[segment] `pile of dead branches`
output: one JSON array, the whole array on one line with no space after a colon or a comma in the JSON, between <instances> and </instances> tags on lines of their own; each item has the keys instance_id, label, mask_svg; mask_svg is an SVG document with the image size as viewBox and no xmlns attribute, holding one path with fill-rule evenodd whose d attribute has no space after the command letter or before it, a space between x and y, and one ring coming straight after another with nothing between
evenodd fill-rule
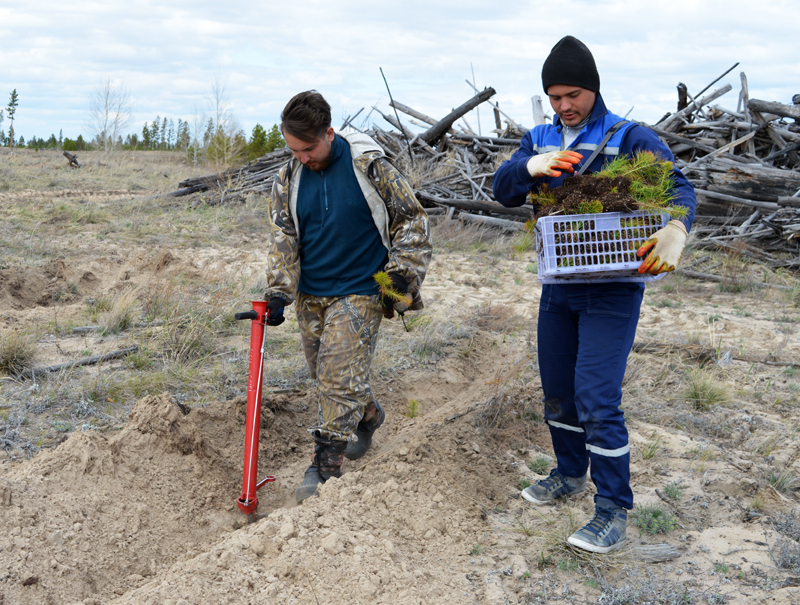
<instances>
[{"instance_id":1,"label":"pile of dead branches","mask_svg":"<svg viewBox=\"0 0 800 605\"><path fill-rule=\"evenodd\" d=\"M702 96L714 83L693 98L682 83L678 86L679 109L651 127L671 148L677 159L678 166L695 186L698 198L698 217L693 231L695 247L733 249L764 261L773 266L800 266L800 242L800 154L800 95L794 96L792 105L749 98L746 74L740 73L741 86L735 109L721 104L718 99L733 89L729 84Z\"/></svg>"},{"instance_id":2,"label":"pile of dead branches","mask_svg":"<svg viewBox=\"0 0 800 605\"><path fill-rule=\"evenodd\" d=\"M791 105L749 98L745 73L740 74L741 88L735 109L721 105L719 99L733 89L730 84L705 93L736 65L693 97L683 83L678 86L678 108L651 127L673 151L679 167L695 186L698 197L698 217L693 230L695 247L733 248L773 265L800 265L800 99L796 94ZM391 128L383 128L374 120L362 130L354 126L354 119L363 109L345 120L340 129L355 129L372 137L408 178L418 198L430 211L515 231L533 216L533 207L505 208L494 199L491 182L497 167L515 151L528 128L514 121L490 100L496 92L488 87L439 120L395 100L391 101L392 114L372 108ZM249 195L269 193L276 174L292 153L282 148L237 169L183 181L171 196L192 195L196 203L214 204L241 201ZM475 132L465 119L467 113L485 102L489 104L496 124L488 137ZM534 96L534 123L544 123L545 117L539 98Z\"/></svg>"}]
</instances>

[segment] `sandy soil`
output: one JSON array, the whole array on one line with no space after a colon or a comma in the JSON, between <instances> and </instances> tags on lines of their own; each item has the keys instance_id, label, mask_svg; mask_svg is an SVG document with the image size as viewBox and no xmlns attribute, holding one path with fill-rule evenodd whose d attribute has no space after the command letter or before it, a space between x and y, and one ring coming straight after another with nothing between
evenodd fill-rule
<instances>
[{"instance_id":1,"label":"sandy soil","mask_svg":"<svg viewBox=\"0 0 800 605\"><path fill-rule=\"evenodd\" d=\"M389 413L367 457L346 464L344 477L327 483L320 494L297 507L291 498L312 453L306 430L317 410L313 389L300 379L284 389L277 377L265 388L259 468L278 477L259 492L259 516L250 520L238 511L244 434L247 328L239 324L224 336L232 377L228 390L192 398L183 387L136 398L127 390L106 405L108 421L52 432L60 407L33 410L21 394L32 382L6 379L0 384L0 412L28 414L19 435L43 434L41 445L21 450L7 434L0 456L0 604L425 603L797 603L800 599L800 517L795 516L798 482L798 386L793 362L800 361L794 290L775 288L729 293L712 284L670 276L647 289L636 342L671 346L631 355L623 403L629 423L636 505L656 505L677 519L674 530L652 536L629 523L629 546L612 556L587 556L565 546L565 537L592 514L592 493L553 507L535 508L519 497L520 487L550 470L534 462L553 455L541 413L535 332L539 287L531 270L532 252L512 255L511 242L454 247L439 225L436 253L424 292L428 309L408 333L396 322L385 323L373 387ZM264 269L257 223L250 219L197 245L188 225L164 222L143 235L95 238L95 223L40 223L52 254L22 254L0 262L0 330L22 330L53 321L69 326L85 324L89 302L129 287L173 283L219 283L220 276L249 285ZM120 348L135 340L134 332L99 337L53 329L37 340L39 366ZM703 371L730 394L728 400L701 411L687 402L686 386L700 367L697 350L712 350ZM281 329L283 353L273 351L266 377L283 358L280 376L303 374L298 338L291 319ZM11 220L30 199L42 202L51 192L2 193L4 250L20 240ZM112 189L80 197L85 208L142 207L142 193ZM411 344L439 329L436 355L415 355ZM104 372L142 373L119 360L106 364ZM407 416L411 400L419 402L419 416ZM681 494L670 498L666 486L678 484Z\"/></svg>"}]
</instances>

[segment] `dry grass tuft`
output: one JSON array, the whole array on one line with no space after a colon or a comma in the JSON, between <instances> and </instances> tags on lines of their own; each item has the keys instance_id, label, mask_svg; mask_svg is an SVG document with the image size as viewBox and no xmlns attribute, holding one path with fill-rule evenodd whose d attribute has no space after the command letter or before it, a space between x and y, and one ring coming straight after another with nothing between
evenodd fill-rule
<instances>
[{"instance_id":1,"label":"dry grass tuft","mask_svg":"<svg viewBox=\"0 0 800 605\"><path fill-rule=\"evenodd\" d=\"M725 277L727 281L721 282L718 286L721 292L736 293L758 290L756 283L758 280L753 277L751 271L754 265L747 257L742 254L745 248L744 241L740 240L733 244L733 249L729 252L723 255L721 264L718 270L720 276Z\"/></svg>"},{"instance_id":2,"label":"dry grass tuft","mask_svg":"<svg viewBox=\"0 0 800 605\"><path fill-rule=\"evenodd\" d=\"M720 405L728 404L731 400L731 395L727 386L714 378L712 374L702 369L698 369L689 374L688 379L688 383L683 392L684 399L694 407L697 411L707 411Z\"/></svg>"},{"instance_id":3,"label":"dry grass tuft","mask_svg":"<svg viewBox=\"0 0 800 605\"><path fill-rule=\"evenodd\" d=\"M511 158L513 154L517 151L517 148L512 147L508 147L500 150L496 155L495 160L494 169L497 170L502 164L504 162Z\"/></svg>"},{"instance_id":4,"label":"dry grass tuft","mask_svg":"<svg viewBox=\"0 0 800 605\"><path fill-rule=\"evenodd\" d=\"M416 157L413 165L405 149L393 162L400 171L412 187L416 188L428 181L433 181L454 174L458 171L459 163L458 157L455 150L448 150L444 159L435 161L431 160L424 160Z\"/></svg>"},{"instance_id":5,"label":"dry grass tuft","mask_svg":"<svg viewBox=\"0 0 800 605\"><path fill-rule=\"evenodd\" d=\"M781 494L787 494L796 491L800 488L800 478L793 474L790 469L785 469L779 472L773 471L767 475L767 480L768 484Z\"/></svg>"},{"instance_id":6,"label":"dry grass tuft","mask_svg":"<svg viewBox=\"0 0 800 605\"><path fill-rule=\"evenodd\" d=\"M485 330L508 333L519 329L525 325L526 321L523 317L516 315L511 307L501 304L487 304L479 309L476 314L476 323L479 328Z\"/></svg>"},{"instance_id":7,"label":"dry grass tuft","mask_svg":"<svg viewBox=\"0 0 800 605\"><path fill-rule=\"evenodd\" d=\"M456 325L452 322L429 316L420 316L417 330L412 330L413 338L412 353L420 358L438 358L445 355L447 348L456 343L458 337ZM409 329L413 329L413 325L409 325Z\"/></svg>"},{"instance_id":8,"label":"dry grass tuft","mask_svg":"<svg viewBox=\"0 0 800 605\"><path fill-rule=\"evenodd\" d=\"M532 379L532 371L535 365L530 358L525 357L513 365L499 368L494 380L489 383L494 385L494 391L487 400L475 417L475 423L487 437L509 448L522 447L529 447L532 442L544 442L549 440L543 421L541 395Z\"/></svg>"},{"instance_id":9,"label":"dry grass tuft","mask_svg":"<svg viewBox=\"0 0 800 605\"><path fill-rule=\"evenodd\" d=\"M214 332L211 319L206 313L197 312L180 315L175 309L165 321L159 340L159 349L166 360L181 363L196 362L210 355L214 348Z\"/></svg>"},{"instance_id":10,"label":"dry grass tuft","mask_svg":"<svg viewBox=\"0 0 800 605\"><path fill-rule=\"evenodd\" d=\"M491 228L473 223L468 223L457 220L451 220L443 217L432 222L432 240L434 244L434 252L441 251L486 254L493 256L507 256L512 242L516 236L503 233Z\"/></svg>"},{"instance_id":11,"label":"dry grass tuft","mask_svg":"<svg viewBox=\"0 0 800 605\"><path fill-rule=\"evenodd\" d=\"M105 333L118 333L134 327L141 317L142 312L142 308L138 298L139 292L137 288L131 288L118 293L111 300L109 309L102 319L101 324Z\"/></svg>"},{"instance_id":12,"label":"dry grass tuft","mask_svg":"<svg viewBox=\"0 0 800 605\"><path fill-rule=\"evenodd\" d=\"M599 603L606 605L637 605L641 604L664 605L692 605L699 602L700 595L686 584L673 580L669 569L647 567L641 566L640 561L625 566L613 582L606 576L602 569L595 567L594 571L597 587L601 593ZM709 594L703 601L707 603L725 603L727 600L716 600L720 597L726 599L723 595Z\"/></svg>"},{"instance_id":13,"label":"dry grass tuft","mask_svg":"<svg viewBox=\"0 0 800 605\"><path fill-rule=\"evenodd\" d=\"M543 541L545 549L552 559L560 561L563 566L570 568L591 566L599 573L619 568L631 561L631 556L628 548L624 547L606 554L596 554L574 547L567 542L567 538L579 529L585 521L590 520L578 516L583 514L580 510L567 506L567 523L562 519L543 535Z\"/></svg>"},{"instance_id":14,"label":"dry grass tuft","mask_svg":"<svg viewBox=\"0 0 800 605\"><path fill-rule=\"evenodd\" d=\"M36 342L37 338L29 332L24 330L10 330L0 333L0 372L15 376L20 375L33 368L33 363L36 356Z\"/></svg>"}]
</instances>

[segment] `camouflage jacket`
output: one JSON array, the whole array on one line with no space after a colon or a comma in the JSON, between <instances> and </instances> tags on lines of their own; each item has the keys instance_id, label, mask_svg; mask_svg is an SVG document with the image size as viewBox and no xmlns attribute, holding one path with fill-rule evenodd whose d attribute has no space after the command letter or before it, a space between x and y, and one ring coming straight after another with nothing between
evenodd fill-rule
<instances>
[{"instance_id":1,"label":"camouflage jacket","mask_svg":"<svg viewBox=\"0 0 800 605\"><path fill-rule=\"evenodd\" d=\"M408 308L415 310L423 308L420 291L432 254L428 217L403 176L386 158L378 145L365 134L338 134L349 143L356 176L366 199L383 244L388 251L388 260L384 271L401 275L409 285L412 303ZM280 171L274 183L270 203L270 236L268 240L268 261L265 300L278 296L291 304L296 296L300 273L300 247L296 206L302 164L293 157Z\"/></svg>"}]
</instances>

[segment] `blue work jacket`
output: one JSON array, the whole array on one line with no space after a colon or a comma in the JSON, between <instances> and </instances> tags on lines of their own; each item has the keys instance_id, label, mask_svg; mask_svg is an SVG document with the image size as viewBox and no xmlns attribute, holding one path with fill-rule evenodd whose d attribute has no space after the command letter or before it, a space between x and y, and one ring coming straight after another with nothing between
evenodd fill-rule
<instances>
[{"instance_id":1,"label":"blue work jacket","mask_svg":"<svg viewBox=\"0 0 800 605\"><path fill-rule=\"evenodd\" d=\"M496 200L508 208L525 204L529 191L537 191L545 182L550 189L560 186L565 178L571 178L568 172L559 177L531 178L525 165L532 155L561 150L562 128L560 119L556 115L552 124L540 125L527 132L522 138L519 150L496 171L493 180L493 190ZM639 151L650 151L673 163L674 156L666 145L649 128L633 123L629 123L622 126L610 139L603 150L593 161L584 173L597 172L607 163L619 155L632 156ZM608 111L599 92L590 117L577 137L568 148L582 154L584 158L575 168L576 172L601 142L608 130L622 118ZM682 220L688 231L691 227L696 211L696 197L693 187L679 169L672 167L676 196L673 203L687 207L688 213Z\"/></svg>"}]
</instances>

